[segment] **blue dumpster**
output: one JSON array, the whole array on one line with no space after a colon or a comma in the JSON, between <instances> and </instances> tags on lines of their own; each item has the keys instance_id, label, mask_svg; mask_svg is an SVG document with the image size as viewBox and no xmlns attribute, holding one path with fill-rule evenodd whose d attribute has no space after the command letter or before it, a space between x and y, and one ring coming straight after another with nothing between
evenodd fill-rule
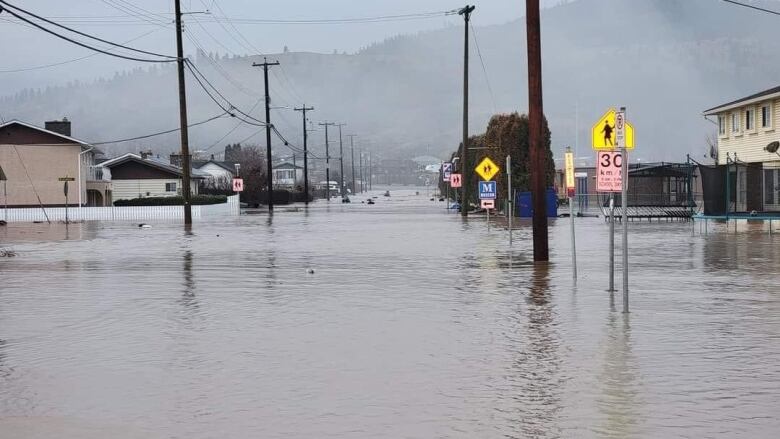
<instances>
[{"instance_id":1,"label":"blue dumpster","mask_svg":"<svg viewBox=\"0 0 780 439\"><path fill-rule=\"evenodd\" d=\"M533 215L532 200L532 196L531 192L522 192L517 194L516 204L517 208L517 216L525 218L531 218ZM557 217L557 195L554 189L551 188L546 191L547 215L549 217Z\"/></svg>"}]
</instances>

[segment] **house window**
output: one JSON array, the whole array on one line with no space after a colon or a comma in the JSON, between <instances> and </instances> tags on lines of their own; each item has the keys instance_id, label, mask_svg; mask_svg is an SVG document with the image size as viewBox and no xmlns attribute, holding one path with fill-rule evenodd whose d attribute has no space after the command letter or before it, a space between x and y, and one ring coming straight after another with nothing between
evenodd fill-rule
<instances>
[{"instance_id":1,"label":"house window","mask_svg":"<svg viewBox=\"0 0 780 439\"><path fill-rule=\"evenodd\" d=\"M761 107L761 128L771 128L772 125L771 104L766 104Z\"/></svg>"},{"instance_id":2,"label":"house window","mask_svg":"<svg viewBox=\"0 0 780 439\"><path fill-rule=\"evenodd\" d=\"M718 115L718 132L720 136L726 135L726 119L724 115Z\"/></svg>"},{"instance_id":3,"label":"house window","mask_svg":"<svg viewBox=\"0 0 780 439\"><path fill-rule=\"evenodd\" d=\"M740 119L739 114L740 113L736 112L731 114L731 128L732 133L739 133L740 131Z\"/></svg>"},{"instance_id":4,"label":"house window","mask_svg":"<svg viewBox=\"0 0 780 439\"><path fill-rule=\"evenodd\" d=\"M166 189L164 190L167 192L176 192L177 188L176 187L176 183L166 183L165 186Z\"/></svg>"},{"instance_id":5,"label":"house window","mask_svg":"<svg viewBox=\"0 0 780 439\"><path fill-rule=\"evenodd\" d=\"M745 110L745 129L748 131L754 129L755 125L754 121L755 117L755 110L751 108L749 108Z\"/></svg>"}]
</instances>

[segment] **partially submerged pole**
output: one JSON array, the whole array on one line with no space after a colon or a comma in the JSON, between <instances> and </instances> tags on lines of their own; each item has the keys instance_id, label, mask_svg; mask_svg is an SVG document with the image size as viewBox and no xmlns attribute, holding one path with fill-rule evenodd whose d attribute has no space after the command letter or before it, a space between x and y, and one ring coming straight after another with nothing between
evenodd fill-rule
<instances>
[{"instance_id":1,"label":"partially submerged pole","mask_svg":"<svg viewBox=\"0 0 780 439\"><path fill-rule=\"evenodd\" d=\"M534 262L549 261L547 214L546 209L546 189L545 185L546 175L546 152L543 147L543 117L542 80L539 0L526 0L526 15L529 103L529 142L531 162L531 183L533 214L533 246Z\"/></svg>"}]
</instances>

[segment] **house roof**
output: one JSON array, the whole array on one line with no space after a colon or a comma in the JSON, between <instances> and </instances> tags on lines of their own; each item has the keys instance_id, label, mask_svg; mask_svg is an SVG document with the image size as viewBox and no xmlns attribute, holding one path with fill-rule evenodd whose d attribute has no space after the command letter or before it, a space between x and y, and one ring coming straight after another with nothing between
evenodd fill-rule
<instances>
[{"instance_id":1,"label":"house roof","mask_svg":"<svg viewBox=\"0 0 780 439\"><path fill-rule=\"evenodd\" d=\"M303 169L302 167L286 162L279 165L272 167L276 170L281 169Z\"/></svg>"},{"instance_id":2,"label":"house roof","mask_svg":"<svg viewBox=\"0 0 780 439\"><path fill-rule=\"evenodd\" d=\"M170 164L155 158L142 158L142 157L132 153L128 153L123 155L106 161L100 164L102 167L112 168L131 161L152 167L164 171L174 174L180 177L183 176L182 168ZM191 178L199 179L208 178L210 175L196 169L193 169L191 173Z\"/></svg>"},{"instance_id":3,"label":"house roof","mask_svg":"<svg viewBox=\"0 0 780 439\"><path fill-rule=\"evenodd\" d=\"M199 169L206 165L210 163L214 164L233 174L235 174L236 171L234 162L219 161L211 159L206 161L193 161L193 168Z\"/></svg>"},{"instance_id":4,"label":"house roof","mask_svg":"<svg viewBox=\"0 0 780 439\"><path fill-rule=\"evenodd\" d=\"M0 129L10 126L15 125L19 125L63 139L73 143L82 145L82 149L87 149L93 146L84 141L71 137L43 128L21 121L15 119L4 123L0 124ZM100 151L95 148L96 153Z\"/></svg>"},{"instance_id":5,"label":"house roof","mask_svg":"<svg viewBox=\"0 0 780 439\"><path fill-rule=\"evenodd\" d=\"M713 115L749 104L755 103L769 99L780 97L780 86L778 86L735 100L704 111L705 116Z\"/></svg>"}]
</instances>

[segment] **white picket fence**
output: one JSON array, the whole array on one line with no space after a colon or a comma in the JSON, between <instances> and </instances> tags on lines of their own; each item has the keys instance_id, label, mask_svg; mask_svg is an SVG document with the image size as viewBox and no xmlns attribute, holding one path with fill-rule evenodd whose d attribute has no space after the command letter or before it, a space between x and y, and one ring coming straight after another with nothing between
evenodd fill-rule
<instances>
[{"instance_id":1,"label":"white picket fence","mask_svg":"<svg viewBox=\"0 0 780 439\"><path fill-rule=\"evenodd\" d=\"M67 209L67 216L70 221L119 221L142 220L171 220L183 218L183 206L128 206L112 207L71 207ZM0 208L0 219L9 222L47 222L47 215L50 222L66 221L66 208L59 207L57 208L12 208L6 209ZM192 218L197 219L219 216L230 216L239 215L240 211L239 195L228 196L228 203L192 206Z\"/></svg>"}]
</instances>

